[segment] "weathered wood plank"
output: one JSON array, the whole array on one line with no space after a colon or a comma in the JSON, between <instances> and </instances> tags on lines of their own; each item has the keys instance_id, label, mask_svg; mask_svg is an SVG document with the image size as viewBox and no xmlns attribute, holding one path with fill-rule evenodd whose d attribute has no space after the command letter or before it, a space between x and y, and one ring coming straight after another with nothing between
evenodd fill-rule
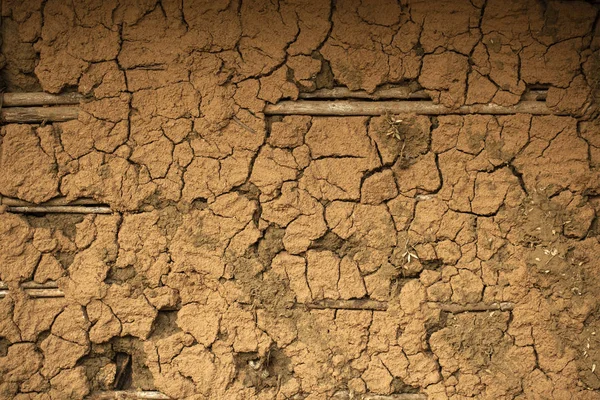
<instances>
[{"instance_id":1,"label":"weathered wood plank","mask_svg":"<svg viewBox=\"0 0 600 400\"><path fill-rule=\"evenodd\" d=\"M492 104L465 106L453 109L428 101L353 101L349 100L329 101L303 100L299 101L283 101L276 104L267 105L264 110L265 115L304 115L327 116L375 116L387 114L419 114L423 115L470 114L507 115L523 113L539 115L548 115L553 113L544 102L536 101L524 101L512 106L503 106Z\"/></svg>"},{"instance_id":2,"label":"weathered wood plank","mask_svg":"<svg viewBox=\"0 0 600 400\"><path fill-rule=\"evenodd\" d=\"M108 391L96 392L89 395L86 399L91 400L134 400L138 399L143 400L167 400L172 399L161 392L155 391L129 391L121 390L119 391Z\"/></svg>"},{"instance_id":3,"label":"weathered wood plank","mask_svg":"<svg viewBox=\"0 0 600 400\"><path fill-rule=\"evenodd\" d=\"M29 202L19 199L12 198L6 197L0 195L0 205L13 206L55 206L78 205L88 205L101 206L102 204L95 200L90 198L83 198L77 199L70 201L63 197L58 197L39 204Z\"/></svg>"},{"instance_id":4,"label":"weathered wood plank","mask_svg":"<svg viewBox=\"0 0 600 400\"><path fill-rule=\"evenodd\" d=\"M2 108L0 111L1 122L6 123L30 123L53 122L59 122L77 119L79 114L79 107L75 106L57 106L55 107L12 107Z\"/></svg>"},{"instance_id":5,"label":"weathered wood plank","mask_svg":"<svg viewBox=\"0 0 600 400\"><path fill-rule=\"evenodd\" d=\"M344 99L348 98L376 100L389 99L409 99L430 100L430 96L423 90L414 90L407 86L399 86L401 87L385 88L379 89L372 93L361 90L357 91L353 91L345 87L337 87L329 89L320 89L313 92L301 92L298 97L301 99Z\"/></svg>"},{"instance_id":6,"label":"weathered wood plank","mask_svg":"<svg viewBox=\"0 0 600 400\"><path fill-rule=\"evenodd\" d=\"M64 206L10 206L7 208L7 212L16 213L24 213L28 214L33 213L57 213L80 214L111 214L112 210L108 207L98 206L86 206L66 205Z\"/></svg>"},{"instance_id":7,"label":"weathered wood plank","mask_svg":"<svg viewBox=\"0 0 600 400\"><path fill-rule=\"evenodd\" d=\"M84 98L84 96L78 93L53 94L42 92L30 92L28 93L6 93L2 94L2 107L24 107L50 105L75 105L80 103Z\"/></svg>"}]
</instances>

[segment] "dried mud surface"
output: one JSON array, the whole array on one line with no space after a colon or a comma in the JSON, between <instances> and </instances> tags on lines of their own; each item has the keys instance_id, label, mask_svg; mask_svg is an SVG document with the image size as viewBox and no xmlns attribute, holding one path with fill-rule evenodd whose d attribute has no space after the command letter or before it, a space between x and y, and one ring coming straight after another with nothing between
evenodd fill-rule
<instances>
[{"instance_id":1,"label":"dried mud surface","mask_svg":"<svg viewBox=\"0 0 600 400\"><path fill-rule=\"evenodd\" d=\"M9 285L9 294L0 301L0 398L24 400L81 399L96 391L119 389L157 390L175 399L356 399L365 394L423 393L430 399L597 399L600 394L600 335L599 212L600 124L596 121L600 51L598 7L584 1L446 0L441 2L376 0L300 1L217 1L125 0L70 2L58 0L4 0L2 6L2 79L5 91L77 91L88 96L78 120L37 125L4 124L0 132L0 195L38 203L60 196L92 198L116 210L112 215L15 215L0 209L0 279ZM434 100L450 107L471 104L515 105L528 86L547 85L549 107L563 116L498 116L264 117L264 104L296 98L300 92L335 86L372 91L382 85L404 82L424 88ZM309 309L301 304L336 299L368 299L389 302L388 311ZM25 282L57 281L66 297L31 299L19 286ZM514 302L513 311L442 312L438 304L467 305Z\"/></svg>"}]
</instances>

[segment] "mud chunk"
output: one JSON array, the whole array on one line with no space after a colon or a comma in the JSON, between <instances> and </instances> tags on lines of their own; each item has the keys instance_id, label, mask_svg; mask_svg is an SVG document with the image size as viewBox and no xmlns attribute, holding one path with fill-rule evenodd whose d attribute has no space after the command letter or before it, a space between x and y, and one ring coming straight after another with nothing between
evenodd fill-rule
<instances>
[{"instance_id":1,"label":"mud chunk","mask_svg":"<svg viewBox=\"0 0 600 400\"><path fill-rule=\"evenodd\" d=\"M444 215L448 209L447 205L442 201L436 198L431 200L418 202L415 209L415 215L410 227L411 230L427 238L431 241L435 238Z\"/></svg>"},{"instance_id":2,"label":"mud chunk","mask_svg":"<svg viewBox=\"0 0 600 400\"><path fill-rule=\"evenodd\" d=\"M409 365L407 369L407 375L404 379L405 382L410 385L421 384L422 381L426 385L430 385L439 382L442 378L439 371L439 366L434 356L423 353L419 353L408 356Z\"/></svg>"},{"instance_id":3,"label":"mud chunk","mask_svg":"<svg viewBox=\"0 0 600 400\"><path fill-rule=\"evenodd\" d=\"M40 252L34 247L30 241L33 235L33 230L24 219L13 214L4 213L0 215L0 242L3 243L3 250L0 254L0 279L4 281L18 281L30 278L34 272L40 258Z\"/></svg>"},{"instance_id":4,"label":"mud chunk","mask_svg":"<svg viewBox=\"0 0 600 400\"><path fill-rule=\"evenodd\" d=\"M557 43L548 47L538 43L525 47L521 53L521 75L523 80L528 83L534 83L541 82L564 88L568 86L577 73L580 65L580 50L582 46L582 38L575 38Z\"/></svg>"},{"instance_id":5,"label":"mud chunk","mask_svg":"<svg viewBox=\"0 0 600 400\"><path fill-rule=\"evenodd\" d=\"M113 152L127 140L128 134L129 121L125 120L114 122L98 119L88 114L81 116L81 120L74 120L56 124L60 131L60 137L65 151L73 158L78 158L90 152L92 148L109 153Z\"/></svg>"},{"instance_id":6,"label":"mud chunk","mask_svg":"<svg viewBox=\"0 0 600 400\"><path fill-rule=\"evenodd\" d=\"M415 163L406 168L404 164L405 160L398 160L392 167L400 193L404 194L416 189L420 191L429 192L434 192L439 189L441 183L435 155L432 152L418 158Z\"/></svg>"},{"instance_id":7,"label":"mud chunk","mask_svg":"<svg viewBox=\"0 0 600 400\"><path fill-rule=\"evenodd\" d=\"M74 343L51 334L39 345L44 355L44 366L42 369L42 374L49 378L54 377L59 371L74 367L79 359L85 355L88 351L88 346L84 346Z\"/></svg>"},{"instance_id":8,"label":"mud chunk","mask_svg":"<svg viewBox=\"0 0 600 400\"><path fill-rule=\"evenodd\" d=\"M396 232L390 215L385 205L374 206L363 204L355 204L348 202L335 201L329 204L326 209L325 213L328 227L335 233L343 239L350 239L361 247L370 247L376 249L387 249L396 244Z\"/></svg>"},{"instance_id":9,"label":"mud chunk","mask_svg":"<svg viewBox=\"0 0 600 400\"><path fill-rule=\"evenodd\" d=\"M406 285L402 289L400 295L400 305L402 310L407 314L412 314L418 311L421 305L425 300L426 296L425 289L422 284L418 281L414 280L409 280Z\"/></svg>"},{"instance_id":10,"label":"mud chunk","mask_svg":"<svg viewBox=\"0 0 600 400\"><path fill-rule=\"evenodd\" d=\"M39 370L42 365L43 357L36 349L34 343L17 343L9 347L5 356L0 358L0 373L3 377L3 381L8 382L22 382L28 379Z\"/></svg>"},{"instance_id":11,"label":"mud chunk","mask_svg":"<svg viewBox=\"0 0 600 400\"><path fill-rule=\"evenodd\" d=\"M132 265L140 278L143 276L151 287L156 287L159 283L161 276L167 273L169 266L167 261L168 257L165 253L166 249L167 241L163 234L158 228L157 223L159 216L157 212L143 213L124 216L120 227L118 239L119 243L119 253L116 262L117 268L123 268Z\"/></svg>"},{"instance_id":12,"label":"mud chunk","mask_svg":"<svg viewBox=\"0 0 600 400\"><path fill-rule=\"evenodd\" d=\"M467 85L467 96L465 104L470 105L480 103L485 104L491 102L498 89L488 78L473 70L469 75Z\"/></svg>"},{"instance_id":13,"label":"mud chunk","mask_svg":"<svg viewBox=\"0 0 600 400\"><path fill-rule=\"evenodd\" d=\"M583 75L577 75L566 89L553 87L549 87L547 98L547 104L556 114L566 114L576 116L584 115L594 108L592 97L592 90L586 79Z\"/></svg>"},{"instance_id":14,"label":"mud chunk","mask_svg":"<svg viewBox=\"0 0 600 400\"><path fill-rule=\"evenodd\" d=\"M85 94L91 94L98 99L108 97L118 96L122 92L126 90L125 74L119 68L116 62L110 61L108 62L103 62L91 65L89 69L83 74L79 82L79 91Z\"/></svg>"},{"instance_id":15,"label":"mud chunk","mask_svg":"<svg viewBox=\"0 0 600 400\"><path fill-rule=\"evenodd\" d=\"M314 197L318 199L333 200L358 200L360 197L360 186L363 173L370 169L372 164L364 159L350 158L325 158L311 162L300 179L300 187L306 190Z\"/></svg>"},{"instance_id":16,"label":"mud chunk","mask_svg":"<svg viewBox=\"0 0 600 400\"><path fill-rule=\"evenodd\" d=\"M214 378L215 370L214 356L206 349L201 345L195 345L193 346L184 348L178 356L173 359L172 363L174 367L180 371L189 371L193 372L189 376L197 388L198 392L206 394L210 393L212 387L211 384Z\"/></svg>"},{"instance_id":17,"label":"mud chunk","mask_svg":"<svg viewBox=\"0 0 600 400\"><path fill-rule=\"evenodd\" d=\"M564 231L565 236L583 239L587 234L593 222L595 216L595 212L591 206L587 203L585 203L581 197L577 196L568 204L566 211L569 216L569 223L565 222Z\"/></svg>"},{"instance_id":18,"label":"mud chunk","mask_svg":"<svg viewBox=\"0 0 600 400\"><path fill-rule=\"evenodd\" d=\"M504 201L508 192L512 188L517 189L519 186L518 178L512 174L509 168L503 168L491 173L478 173L475 182L475 196L471 202L472 212L481 215L491 215L497 212Z\"/></svg>"},{"instance_id":19,"label":"mud chunk","mask_svg":"<svg viewBox=\"0 0 600 400\"><path fill-rule=\"evenodd\" d=\"M275 317L270 313L264 310L257 310L257 327L264 331L276 341L278 348L283 348L291 343L296 339L298 334L295 322L289 318L285 318Z\"/></svg>"},{"instance_id":20,"label":"mud chunk","mask_svg":"<svg viewBox=\"0 0 600 400\"><path fill-rule=\"evenodd\" d=\"M382 362L394 377L401 378L406 376L406 372L408 365L408 360L401 347L399 346L391 346L388 351L378 356Z\"/></svg>"},{"instance_id":21,"label":"mud chunk","mask_svg":"<svg viewBox=\"0 0 600 400\"><path fill-rule=\"evenodd\" d=\"M120 209L135 210L149 196L154 193L156 187L144 174L143 170L141 171L123 157L104 156L100 153L94 152L83 157L80 161L78 171L63 178L61 185L61 192L70 198L89 197L110 203L115 208Z\"/></svg>"},{"instance_id":22,"label":"mud chunk","mask_svg":"<svg viewBox=\"0 0 600 400\"><path fill-rule=\"evenodd\" d=\"M241 309L240 305L235 305L229 307L225 313L223 313L221 323L221 330L231 335L229 338L235 352L263 352L267 350L270 344L270 341L264 332L260 331L256 326L256 322L253 312Z\"/></svg>"},{"instance_id":23,"label":"mud chunk","mask_svg":"<svg viewBox=\"0 0 600 400\"><path fill-rule=\"evenodd\" d=\"M477 28L480 11L473 3L466 1L443 1L438 3L436 7L430 7L426 2L411 5L411 17L415 22L422 23L423 29L420 40L424 51L428 53L434 52L437 48L441 47L468 55L480 36Z\"/></svg>"},{"instance_id":24,"label":"mud chunk","mask_svg":"<svg viewBox=\"0 0 600 400\"><path fill-rule=\"evenodd\" d=\"M149 288L144 290L144 294L152 306L156 308L157 310L172 309L176 306L179 300L179 296L177 290L166 286L161 286L153 289Z\"/></svg>"},{"instance_id":25,"label":"mud chunk","mask_svg":"<svg viewBox=\"0 0 600 400\"><path fill-rule=\"evenodd\" d=\"M387 169L381 172L378 172L366 178L363 183L361 189L361 202L376 205L380 204L384 201L388 200L397 196L398 191L392 170Z\"/></svg>"},{"instance_id":26,"label":"mud chunk","mask_svg":"<svg viewBox=\"0 0 600 400\"><path fill-rule=\"evenodd\" d=\"M374 151L374 147L367 135L366 125L367 119L363 117L333 117L323 118L315 117L309 130L305 137L305 143L310 147L312 158L317 159L325 157L345 157L368 158L376 157Z\"/></svg>"},{"instance_id":27,"label":"mud chunk","mask_svg":"<svg viewBox=\"0 0 600 400\"><path fill-rule=\"evenodd\" d=\"M483 288L483 284L480 278L472 272L467 270L461 269L458 274L451 278L452 296L452 301L458 303L474 303L480 301L481 299Z\"/></svg>"},{"instance_id":28,"label":"mud chunk","mask_svg":"<svg viewBox=\"0 0 600 400\"><path fill-rule=\"evenodd\" d=\"M374 257L374 260L357 260L362 273L369 273L371 274L364 277L364 280L368 295L371 299L383 301L389 300L390 294L391 283L394 278L398 276L398 270L384 258L382 257L378 259Z\"/></svg>"},{"instance_id":29,"label":"mud chunk","mask_svg":"<svg viewBox=\"0 0 600 400\"><path fill-rule=\"evenodd\" d=\"M311 118L307 116L285 116L281 122L273 122L268 140L269 144L275 147L288 148L298 147L304 143L304 137L310 126Z\"/></svg>"},{"instance_id":30,"label":"mud chunk","mask_svg":"<svg viewBox=\"0 0 600 400\"><path fill-rule=\"evenodd\" d=\"M224 274L225 265L224 254L229 242L250 223L256 209L256 203L236 193L229 193L219 197L210 205L210 209L196 210L185 216L181 224L174 235L170 249L173 265L172 270L176 272L189 271L195 271L211 279L217 279Z\"/></svg>"},{"instance_id":31,"label":"mud chunk","mask_svg":"<svg viewBox=\"0 0 600 400\"><path fill-rule=\"evenodd\" d=\"M329 251L323 251L321 252L312 250L307 252L307 280L314 300L329 299L337 299L339 296L337 285L340 277L340 260L336 255Z\"/></svg>"},{"instance_id":32,"label":"mud chunk","mask_svg":"<svg viewBox=\"0 0 600 400\"><path fill-rule=\"evenodd\" d=\"M237 185L242 185L248 176L252 153L245 151L235 152L230 156L221 160L211 159L213 158L198 157L193 160L187 168L183 176L185 184L182 195L183 199L190 202L197 198L213 198L227 192Z\"/></svg>"},{"instance_id":33,"label":"mud chunk","mask_svg":"<svg viewBox=\"0 0 600 400\"><path fill-rule=\"evenodd\" d=\"M300 303L304 303L312 301L312 296L307 282L306 267L306 262L305 258L298 256L294 256L284 252L282 252L273 258L271 266L274 271L281 276L286 278L289 282L290 287L296 296L296 301Z\"/></svg>"},{"instance_id":34,"label":"mud chunk","mask_svg":"<svg viewBox=\"0 0 600 400\"><path fill-rule=\"evenodd\" d=\"M320 211L310 215L301 215L289 224L286 229L283 239L283 244L286 250L292 254L296 254L301 253L307 250L313 242L323 236L327 230L327 226L323 217L322 206L317 203Z\"/></svg>"},{"instance_id":35,"label":"mud chunk","mask_svg":"<svg viewBox=\"0 0 600 400\"><path fill-rule=\"evenodd\" d=\"M338 280L337 286L341 299L363 298L366 294L365 284L358 268L358 264L348 257L344 257L340 263L339 282Z\"/></svg>"},{"instance_id":36,"label":"mud chunk","mask_svg":"<svg viewBox=\"0 0 600 400\"><path fill-rule=\"evenodd\" d=\"M427 288L427 296L429 300L433 301L444 302L449 301L452 295L452 290L451 286L447 283L441 282L436 282Z\"/></svg>"},{"instance_id":37,"label":"mud chunk","mask_svg":"<svg viewBox=\"0 0 600 400\"><path fill-rule=\"evenodd\" d=\"M0 168L3 172L0 176L0 190L4 195L18 198L35 203L43 202L57 195L58 184L57 169L56 163L53 157L45 153L40 146L40 140L29 125L10 124L2 127L2 139L0 143Z\"/></svg>"},{"instance_id":38,"label":"mud chunk","mask_svg":"<svg viewBox=\"0 0 600 400\"><path fill-rule=\"evenodd\" d=\"M68 400L75 400L84 398L90 391L87 377L85 373L85 367L81 366L74 368L61 371L58 375L52 378L50 382L52 388L49 393L52 398L58 398Z\"/></svg>"},{"instance_id":39,"label":"mud chunk","mask_svg":"<svg viewBox=\"0 0 600 400\"><path fill-rule=\"evenodd\" d=\"M286 66L282 66L269 75L260 78L260 89L258 94L258 98L273 104L283 98L297 99L298 93L299 91L297 86L293 82L289 82L286 78L289 72L289 68Z\"/></svg>"},{"instance_id":40,"label":"mud chunk","mask_svg":"<svg viewBox=\"0 0 600 400\"><path fill-rule=\"evenodd\" d=\"M430 91L434 98L442 104L449 107L454 107L462 105L465 101L464 96L468 66L468 61L466 57L453 52L443 52L445 53L426 55L423 59L423 64L419 81L422 86Z\"/></svg>"},{"instance_id":41,"label":"mud chunk","mask_svg":"<svg viewBox=\"0 0 600 400\"><path fill-rule=\"evenodd\" d=\"M502 38L496 34L486 35L483 41L488 50L490 67L489 78L501 89L516 95L515 104L518 100L518 97L525 91L525 84L519 78L519 71L520 63L519 57L508 44L502 43Z\"/></svg>"},{"instance_id":42,"label":"mud chunk","mask_svg":"<svg viewBox=\"0 0 600 400\"><path fill-rule=\"evenodd\" d=\"M444 240L436 243L435 247L435 251L438 258L440 260L445 264L450 265L455 265L461 257L461 250L459 245L449 240Z\"/></svg>"},{"instance_id":43,"label":"mud chunk","mask_svg":"<svg viewBox=\"0 0 600 400\"><path fill-rule=\"evenodd\" d=\"M368 367L361 377L365 382L369 390L378 394L389 394L391 391L391 385L393 378L387 368L382 363L378 357L374 357L369 364Z\"/></svg>"},{"instance_id":44,"label":"mud chunk","mask_svg":"<svg viewBox=\"0 0 600 400\"><path fill-rule=\"evenodd\" d=\"M401 154L404 157L415 157L427 153L430 134L431 122L427 117L421 115L405 114L398 114L400 115L374 117L370 120L368 133L370 137L375 143L381 160L384 165L388 165L393 163L398 159Z\"/></svg>"},{"instance_id":45,"label":"mud chunk","mask_svg":"<svg viewBox=\"0 0 600 400\"><path fill-rule=\"evenodd\" d=\"M273 148L267 145L262 147L254 163L250 177L250 182L254 183L264 194L269 195L280 189L283 182L296 179L298 166L296 161L291 152L277 148Z\"/></svg>"},{"instance_id":46,"label":"mud chunk","mask_svg":"<svg viewBox=\"0 0 600 400\"><path fill-rule=\"evenodd\" d=\"M104 301L111 309L122 325L121 336L131 335L142 339L146 339L151 331L154 320L157 314L156 309L149 304L145 296L134 294L128 285L119 285L113 284L108 289Z\"/></svg>"},{"instance_id":47,"label":"mud chunk","mask_svg":"<svg viewBox=\"0 0 600 400\"><path fill-rule=\"evenodd\" d=\"M504 337L508 319L507 313L496 313L490 316L488 313L474 314L467 313L454 315L447 327L433 333L429 341L433 352L439 359L439 363L442 368L442 375L447 376L459 369L465 373L477 374L481 369L487 368L491 370L504 370L507 375L507 379L513 381L514 377L530 368L529 366L531 359L529 355L523 359L523 363L504 364L500 357L494 357L490 358L489 353L493 348L494 354L501 350L505 354L510 354L511 351L525 349L514 346L511 339ZM468 346L467 352L459 350L461 345ZM532 353L527 349L525 353Z\"/></svg>"},{"instance_id":48,"label":"mud chunk","mask_svg":"<svg viewBox=\"0 0 600 400\"><path fill-rule=\"evenodd\" d=\"M35 230L33 238L33 246L41 252L50 252L56 248L58 244L57 239L52 237L52 230L45 228L39 228Z\"/></svg>"},{"instance_id":49,"label":"mud chunk","mask_svg":"<svg viewBox=\"0 0 600 400\"><path fill-rule=\"evenodd\" d=\"M322 68L322 64L321 60L307 56L297 55L299 56L293 56L288 58L287 65L293 72L295 81L304 88L315 89L316 87L315 79Z\"/></svg>"},{"instance_id":50,"label":"mud chunk","mask_svg":"<svg viewBox=\"0 0 600 400\"><path fill-rule=\"evenodd\" d=\"M145 145L135 148L130 158L131 161L143 165L147 167L153 179L160 178L165 176L172 161L173 149L174 147L171 141L165 137L161 137L161 139Z\"/></svg>"},{"instance_id":51,"label":"mud chunk","mask_svg":"<svg viewBox=\"0 0 600 400\"><path fill-rule=\"evenodd\" d=\"M199 95L190 83L177 83L172 85L150 90L139 90L133 93L131 107L139 111L141 116L160 116L172 119L187 117L199 117Z\"/></svg>"},{"instance_id":52,"label":"mud chunk","mask_svg":"<svg viewBox=\"0 0 600 400\"><path fill-rule=\"evenodd\" d=\"M298 188L298 184L294 182L283 182L280 196L274 200L262 203L263 211L261 217L267 221L272 222L282 227L284 227L301 215L313 215L318 213L322 213L322 205L317 202L307 191Z\"/></svg>"},{"instance_id":53,"label":"mud chunk","mask_svg":"<svg viewBox=\"0 0 600 400\"><path fill-rule=\"evenodd\" d=\"M87 347L88 343L87 332L90 328L90 324L80 306L69 306L56 317L51 329L52 334L57 336L57 337L82 346Z\"/></svg>"},{"instance_id":54,"label":"mud chunk","mask_svg":"<svg viewBox=\"0 0 600 400\"><path fill-rule=\"evenodd\" d=\"M406 230L408 226L414 215L416 200L410 197L401 196L397 196L388 202L387 205L394 222L396 230L399 232Z\"/></svg>"},{"instance_id":55,"label":"mud chunk","mask_svg":"<svg viewBox=\"0 0 600 400\"><path fill-rule=\"evenodd\" d=\"M45 302L33 301L32 299L20 298L14 305L12 321L6 321L0 325L8 337L17 339L14 341L29 341L34 342L40 333L44 331L49 330L55 318L65 307L65 300L60 298L47 299ZM37 315L37 318L31 318L31 315Z\"/></svg>"},{"instance_id":56,"label":"mud chunk","mask_svg":"<svg viewBox=\"0 0 600 400\"><path fill-rule=\"evenodd\" d=\"M196 304L192 303L184 306L179 311L177 317L177 324L183 331L191 334L198 342L206 347L210 346L215 340L218 332L221 318L218 309L212 306Z\"/></svg>"},{"instance_id":57,"label":"mud chunk","mask_svg":"<svg viewBox=\"0 0 600 400\"><path fill-rule=\"evenodd\" d=\"M529 143L515 159L514 164L518 171L523 174L523 179L528 191L543 188L548 196L567 188L576 192L583 190L589 183L588 144L578 136L575 120L569 117L547 116L545 117L536 117L532 119L530 135L531 139Z\"/></svg>"},{"instance_id":58,"label":"mud chunk","mask_svg":"<svg viewBox=\"0 0 600 400\"><path fill-rule=\"evenodd\" d=\"M89 319L92 325L89 331L89 338L92 343L103 343L120 334L121 330L121 323L115 316L109 306L97 300L90 303L86 308Z\"/></svg>"}]
</instances>

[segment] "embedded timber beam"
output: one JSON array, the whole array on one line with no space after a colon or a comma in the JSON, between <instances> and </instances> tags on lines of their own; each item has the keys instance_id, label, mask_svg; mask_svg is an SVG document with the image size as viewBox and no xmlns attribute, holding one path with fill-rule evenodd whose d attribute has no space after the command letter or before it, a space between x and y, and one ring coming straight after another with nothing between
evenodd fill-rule
<instances>
[{"instance_id":1,"label":"embedded timber beam","mask_svg":"<svg viewBox=\"0 0 600 400\"><path fill-rule=\"evenodd\" d=\"M58 106L54 107L3 107L0 111L0 121L4 123L31 123L54 122L59 122L77 119L79 114L79 107L75 106Z\"/></svg>"},{"instance_id":2,"label":"embedded timber beam","mask_svg":"<svg viewBox=\"0 0 600 400\"><path fill-rule=\"evenodd\" d=\"M301 92L298 97L301 99L343 99L347 98L376 100L389 99L405 99L430 100L430 96L423 90L413 90L408 86L398 86L400 87L385 88L379 89L372 93L360 90L358 91L353 91L345 87L337 87L329 89L321 89L311 92Z\"/></svg>"},{"instance_id":3,"label":"embedded timber beam","mask_svg":"<svg viewBox=\"0 0 600 400\"><path fill-rule=\"evenodd\" d=\"M53 298L64 297L64 293L60 290L55 282L47 282L42 284L34 282L25 282L20 285L24 292L28 294L31 298ZM5 297L9 292L8 285L4 282L0 281L0 299Z\"/></svg>"},{"instance_id":4,"label":"embedded timber beam","mask_svg":"<svg viewBox=\"0 0 600 400\"><path fill-rule=\"evenodd\" d=\"M436 104L431 101L358 101L346 100L330 101L301 100L297 101L283 101L276 104L267 105L264 110L265 115L302 115L325 116L375 116L389 114L447 115L452 114L462 115L467 114L508 115L523 113L539 115L548 115L553 113L545 103L540 101L523 101L513 106L503 106L492 104L462 106L455 109L446 107L440 104Z\"/></svg>"},{"instance_id":5,"label":"embedded timber beam","mask_svg":"<svg viewBox=\"0 0 600 400\"><path fill-rule=\"evenodd\" d=\"M102 206L84 206L70 205L60 206L11 206L7 207L7 212L28 214L49 213L81 214L111 214L112 210L108 207Z\"/></svg>"},{"instance_id":6,"label":"embedded timber beam","mask_svg":"<svg viewBox=\"0 0 600 400\"><path fill-rule=\"evenodd\" d=\"M122 390L116 390L114 391L107 391L95 392L86 397L87 400L156 400L167 400L172 399L161 392L155 391L144 391Z\"/></svg>"},{"instance_id":7,"label":"embedded timber beam","mask_svg":"<svg viewBox=\"0 0 600 400\"><path fill-rule=\"evenodd\" d=\"M0 205L7 206L7 212L18 213L67 213L90 214L109 214L113 211L108 207L103 205L92 199L83 198L69 201L65 198L56 198L40 204L31 203L23 200L0 196Z\"/></svg>"},{"instance_id":8,"label":"embedded timber beam","mask_svg":"<svg viewBox=\"0 0 600 400\"><path fill-rule=\"evenodd\" d=\"M78 93L53 94L42 92L30 92L28 93L5 93L1 95L1 100L2 107L26 107L33 106L56 105L78 105L85 97Z\"/></svg>"},{"instance_id":9,"label":"embedded timber beam","mask_svg":"<svg viewBox=\"0 0 600 400\"><path fill-rule=\"evenodd\" d=\"M387 302L365 299L339 300L326 299L309 303L301 303L297 304L297 307L305 307L309 309L338 309L361 310L366 310L383 311L387 310L388 304Z\"/></svg>"},{"instance_id":10,"label":"embedded timber beam","mask_svg":"<svg viewBox=\"0 0 600 400\"><path fill-rule=\"evenodd\" d=\"M354 99L379 100L393 99L394 100L431 100L431 97L422 89L413 89L408 85L377 89L372 94L363 90L353 91L346 87L339 87L319 89L312 92L300 92L297 98L307 100L331 100ZM521 101L545 101L547 94L547 89L527 89L521 97Z\"/></svg>"},{"instance_id":11,"label":"embedded timber beam","mask_svg":"<svg viewBox=\"0 0 600 400\"><path fill-rule=\"evenodd\" d=\"M294 308L317 309L323 310L328 309L361 310L382 311L387 311L388 307L388 302L368 299L355 299L343 300L325 299L307 303L295 303ZM455 314L459 313L470 312L505 311L512 311L514 308L514 304L509 302L485 303L477 303L466 305L439 303L441 302L428 302L429 305L442 311ZM20 286L24 291L32 297L63 297L64 293L58 287L57 283L52 281L41 284L32 282L23 282ZM0 298L5 297L8 291L8 287L5 282L0 281Z\"/></svg>"}]
</instances>

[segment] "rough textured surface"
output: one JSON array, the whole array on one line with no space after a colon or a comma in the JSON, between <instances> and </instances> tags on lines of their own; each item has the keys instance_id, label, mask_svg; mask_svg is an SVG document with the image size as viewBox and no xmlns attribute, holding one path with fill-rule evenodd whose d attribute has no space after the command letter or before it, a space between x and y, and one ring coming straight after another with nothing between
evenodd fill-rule
<instances>
[{"instance_id":1,"label":"rough textured surface","mask_svg":"<svg viewBox=\"0 0 600 400\"><path fill-rule=\"evenodd\" d=\"M2 5L0 74L5 91L77 91L87 96L79 120L35 125L7 124L0 126L0 195L40 203L56 197L89 197L112 207L113 215L14 215L0 207L0 278L11 290L0 301L0 399L39 400L80 399L97 390L131 389L158 390L175 399L356 399L365 394L425 393L429 399L595 399L600 396L599 241L600 124L596 121L599 89L600 34L598 6L586 1L425 0L243 1L112 0L79 2L5 0ZM381 86L400 83L424 90L435 101L452 108L467 104L516 105L528 88L548 87L547 103L556 115L473 115L349 117L263 116L264 105L333 85L372 92ZM308 309L303 302L368 299L388 302L388 311ZM21 284L57 282L65 298L31 298ZM444 312L438 306L475 306L496 302L513 302L514 310Z\"/></svg>"}]
</instances>

